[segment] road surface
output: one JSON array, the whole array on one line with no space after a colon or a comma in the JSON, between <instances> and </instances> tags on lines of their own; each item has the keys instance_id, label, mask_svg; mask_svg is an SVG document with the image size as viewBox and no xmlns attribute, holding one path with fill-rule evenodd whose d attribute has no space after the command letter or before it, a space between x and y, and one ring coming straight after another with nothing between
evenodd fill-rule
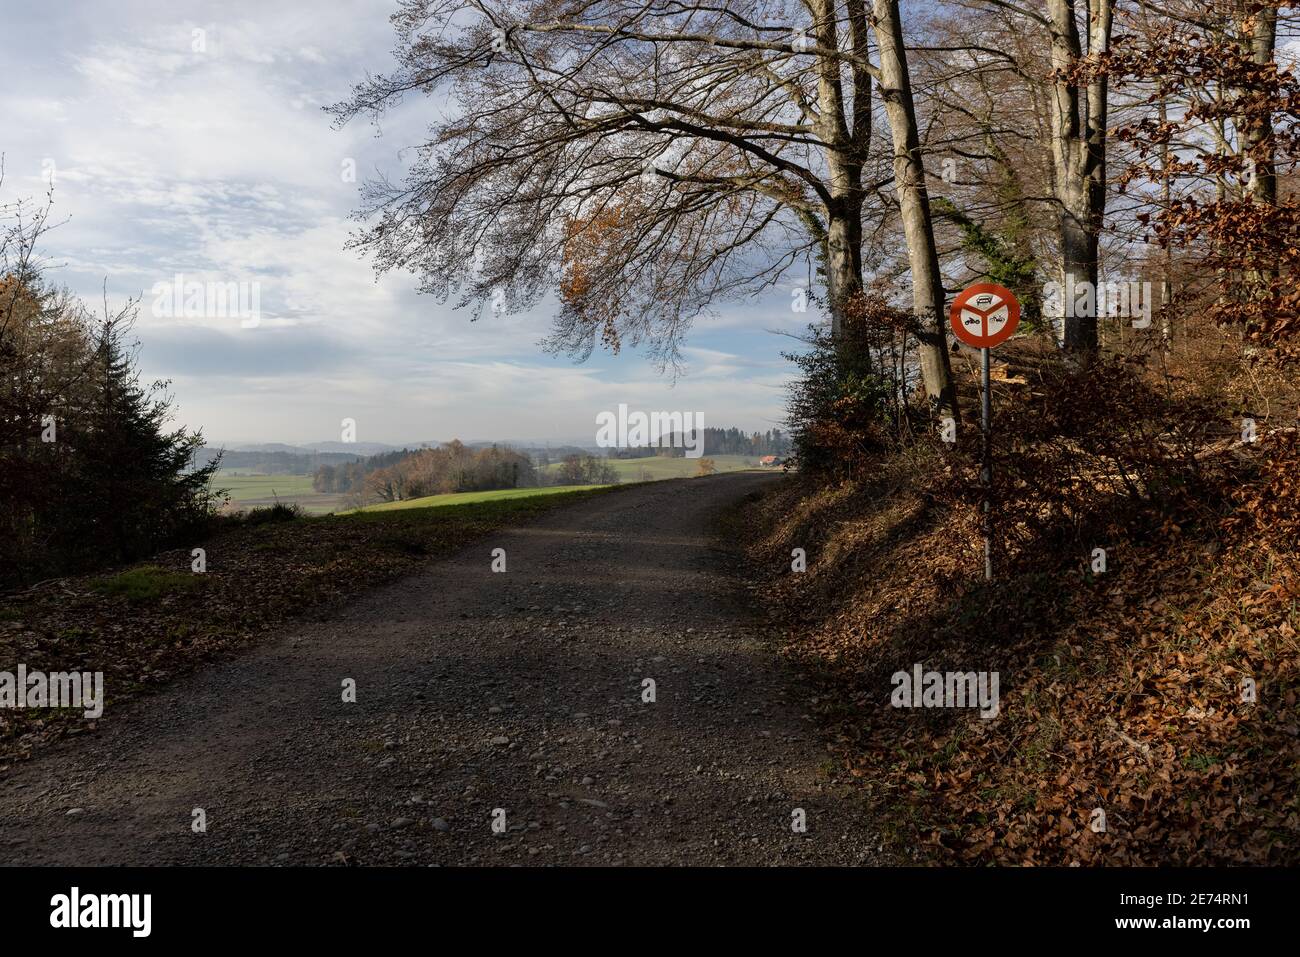
<instances>
[{"instance_id":1,"label":"road surface","mask_svg":"<svg viewBox=\"0 0 1300 957\"><path fill-rule=\"evenodd\" d=\"M827 781L824 749L801 706L804 694L753 614L735 555L713 536L719 511L772 478L757 472L647 484L557 509L525 527L502 531L315 620L301 622L234 659L212 665L104 716L97 733L65 740L5 774L0 783L0 862L9 864L498 865L767 865L875 863L875 840L859 800ZM492 572L492 550L505 549L506 572ZM356 681L356 703L343 702L344 679ZM803 811L807 832L795 832L796 808Z\"/></svg>"}]
</instances>

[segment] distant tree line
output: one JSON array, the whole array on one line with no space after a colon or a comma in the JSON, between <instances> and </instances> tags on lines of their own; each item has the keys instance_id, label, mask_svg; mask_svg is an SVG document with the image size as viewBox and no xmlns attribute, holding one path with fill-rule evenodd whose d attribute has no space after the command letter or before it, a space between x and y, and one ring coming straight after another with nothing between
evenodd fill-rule
<instances>
[{"instance_id":1,"label":"distant tree line","mask_svg":"<svg viewBox=\"0 0 1300 957\"><path fill-rule=\"evenodd\" d=\"M790 436L780 429L748 433L734 427L726 428L713 428L705 427L702 455L740 455L745 456L786 455L791 450ZM686 451L686 443L681 434L673 433L659 437L656 442L649 445L613 450L613 457L623 459L654 456L669 457L683 457ZM694 443L694 433L687 436Z\"/></svg>"},{"instance_id":2,"label":"distant tree line","mask_svg":"<svg viewBox=\"0 0 1300 957\"><path fill-rule=\"evenodd\" d=\"M565 486L618 484L621 478L608 460L588 454L570 454L561 461L556 468L547 472L548 484Z\"/></svg>"},{"instance_id":3,"label":"distant tree line","mask_svg":"<svg viewBox=\"0 0 1300 957\"><path fill-rule=\"evenodd\" d=\"M351 496L360 504L404 500L439 494L538 486L539 482L536 468L528 456L504 445L471 450L457 439L436 448L406 449L378 454L357 462L320 466L313 479L313 487L317 492L340 493Z\"/></svg>"},{"instance_id":4,"label":"distant tree line","mask_svg":"<svg viewBox=\"0 0 1300 957\"><path fill-rule=\"evenodd\" d=\"M220 457L221 467L226 470L238 469L266 475L313 475L321 465L336 465L358 461L363 457L354 453L327 452L315 453L257 450L224 450L205 446L197 455L195 461L201 467Z\"/></svg>"},{"instance_id":5,"label":"distant tree line","mask_svg":"<svg viewBox=\"0 0 1300 957\"><path fill-rule=\"evenodd\" d=\"M554 448L548 447L529 450L536 465L539 469L543 469L555 462L561 462L573 455L582 456L588 454L588 450L574 446L560 446Z\"/></svg>"}]
</instances>

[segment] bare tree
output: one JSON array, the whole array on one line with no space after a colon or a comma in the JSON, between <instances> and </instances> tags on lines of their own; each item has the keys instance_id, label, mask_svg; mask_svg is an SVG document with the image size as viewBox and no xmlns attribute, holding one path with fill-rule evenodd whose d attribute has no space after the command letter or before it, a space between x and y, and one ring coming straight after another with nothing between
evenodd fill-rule
<instances>
[{"instance_id":1,"label":"bare tree","mask_svg":"<svg viewBox=\"0 0 1300 957\"><path fill-rule=\"evenodd\" d=\"M1106 163L1108 92L1107 75L1098 71L1081 80L1078 70L1085 55L1100 57L1109 50L1113 8L1113 0L1086 0L1086 50L1082 45L1075 0L1047 0L1048 18L1046 25L1050 33L1053 82L1051 144L1055 175L1054 188L1059 205L1060 241L1066 284L1098 283L1098 245L1106 203ZM1063 342L1068 350L1084 353L1094 351L1098 346L1097 317L1066 311Z\"/></svg>"},{"instance_id":2,"label":"bare tree","mask_svg":"<svg viewBox=\"0 0 1300 957\"><path fill-rule=\"evenodd\" d=\"M1097 283L1100 245L1107 199L1107 126L1110 101L1106 72L1094 68L1110 49L1114 0L1043 0L1042 5L1028 5L1008 0L973 0L977 7L1002 18L1009 16L1022 26L1027 25L1045 41L1048 63L1020 61L1026 52L1036 56L1038 49L1016 42L1017 49L999 49L968 43L964 48L981 52L981 70L1014 71L1023 77L1028 92L1045 81L1047 102L1034 104L1037 111L1045 111L1045 146L1050 156L1050 196L1053 205L1062 277L1070 284ZM1071 309L1064 319L1064 346L1074 352L1087 354L1098 348L1096 315L1075 314Z\"/></svg>"},{"instance_id":3,"label":"bare tree","mask_svg":"<svg viewBox=\"0 0 1300 957\"><path fill-rule=\"evenodd\" d=\"M945 296L934 235L914 105L897 0L874 0L875 28L880 55L882 94L893 137L895 182L910 261L914 311L920 327L922 372L933 407L941 416L957 417L957 407L951 384L945 327ZM937 392L930 391L930 383L944 383L947 387Z\"/></svg>"},{"instance_id":4,"label":"bare tree","mask_svg":"<svg viewBox=\"0 0 1300 957\"><path fill-rule=\"evenodd\" d=\"M399 36L397 72L368 79L332 111L340 124L362 113L377 117L410 92L450 93L452 101L421 144L404 183L369 183L361 214L369 223L355 242L374 255L378 270L405 268L420 276L421 290L482 308L520 309L554 292L560 304L550 348L585 357L600 339L609 347L645 343L662 364L676 364L680 339L695 318L725 297L751 296L817 264L834 325L863 285L864 216L885 217L892 205L883 193L901 168L909 174L898 201L924 217L923 181L915 148L899 163L896 145L909 139L906 127L894 129L895 158L872 149L872 85L883 73L869 59L870 20L864 0L732 0L714 5L655 0L533 0L512 4L473 0L406 0L394 20ZM936 410L952 415L952 389L933 285L926 274L918 282L917 312L928 330L922 345L925 386ZM889 69L907 71L900 44Z\"/></svg>"}]
</instances>

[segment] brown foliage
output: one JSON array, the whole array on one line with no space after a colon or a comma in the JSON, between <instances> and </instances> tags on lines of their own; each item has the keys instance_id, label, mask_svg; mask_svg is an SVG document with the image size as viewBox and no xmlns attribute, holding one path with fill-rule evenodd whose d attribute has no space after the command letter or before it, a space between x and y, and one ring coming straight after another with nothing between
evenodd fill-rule
<instances>
[{"instance_id":1,"label":"brown foliage","mask_svg":"<svg viewBox=\"0 0 1300 957\"><path fill-rule=\"evenodd\" d=\"M1117 89L1138 88L1149 106L1177 104L1162 121L1148 112L1116 129L1116 139L1131 146L1137 160L1119 177L1119 192L1143 196L1143 184L1181 183L1181 194L1134 217L1160 247L1190 251L1202 277L1215 276L1214 296L1203 305L1205 319L1239 329L1245 342L1291 360L1300 355L1300 198L1286 184L1300 161L1300 80L1291 69L1280 69L1269 40L1264 57L1259 50L1260 26L1285 3L1217 0L1193 7L1192 16L1162 20L1116 38L1112 52L1081 69L1110 74ZM1219 143L1213 148L1189 149L1196 142Z\"/></svg>"},{"instance_id":2,"label":"brown foliage","mask_svg":"<svg viewBox=\"0 0 1300 957\"><path fill-rule=\"evenodd\" d=\"M974 450L917 446L881 458L871 480L810 490L793 481L748 511L753 558L778 573L756 585L787 632L787 653L804 666L815 687L808 704L821 723L839 775L855 780L878 809L895 853L948 862L1035 864L1275 864L1300 862L1300 812L1294 784L1300 749L1295 703L1300 686L1300 562L1294 545L1300 525L1300 445L1293 430L1261 430L1259 443L1243 445L1230 418L1205 419L1214 409L1190 385L1197 370L1156 368L1135 358L1112 357L1080 370L1028 349L1007 356L1016 384L997 387L999 578L990 586L982 582ZM890 707L891 675L916 663L940 671L995 671L1000 674L1001 714L991 721L961 709L910 710ZM788 555L795 545L808 550L808 572L790 575ZM1107 549L1108 570L1095 575L1087 558L1094 546ZM1098 807L1107 814L1104 834L1089 828ZM1243 701L1244 678L1256 682L1258 701Z\"/></svg>"},{"instance_id":3,"label":"brown foliage","mask_svg":"<svg viewBox=\"0 0 1300 957\"><path fill-rule=\"evenodd\" d=\"M622 249L627 245L628 232L636 226L634 217L626 203L612 208L605 208L583 220L571 216L565 223L565 237L562 250L562 272L558 290L561 301L578 322L600 333L602 343L614 353L618 353L621 343L617 322L621 317L618 297L610 295L607 287L595 278L620 269Z\"/></svg>"}]
</instances>

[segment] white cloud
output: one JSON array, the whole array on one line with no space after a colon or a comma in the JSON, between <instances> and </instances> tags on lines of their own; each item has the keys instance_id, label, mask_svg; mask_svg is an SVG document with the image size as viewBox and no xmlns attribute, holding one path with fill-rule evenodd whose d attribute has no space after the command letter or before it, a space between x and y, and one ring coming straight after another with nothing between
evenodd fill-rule
<instances>
[{"instance_id":1,"label":"white cloud","mask_svg":"<svg viewBox=\"0 0 1300 957\"><path fill-rule=\"evenodd\" d=\"M802 328L807 318L790 312L787 290L775 290L758 302L729 305L699 324L686 354L690 375L674 383L658 377L640 355L600 356L580 367L542 355L536 343L549 329L547 304L518 318L487 315L480 321L413 292L414 278L396 273L376 281L369 263L345 248L359 187L340 176L344 160L354 160L359 180L375 169L390 171L441 105L418 97L385 121L382 139L365 123L334 131L320 107L346 96L352 82L390 65L392 0L358 0L332 4L127 0L112 7L84 0L49 14L7 17L0 53L20 80L0 92L0 109L7 118L5 194L43 192L43 160L56 164L56 217L67 221L50 235L47 253L64 267L56 277L97 304L105 281L112 298L146 295L137 329L146 373L171 379L181 420L215 439L305 441L332 437L342 416L356 417L366 440L397 442L435 438L580 436L593 430L595 412L618 405L703 411L709 424L764 427L779 419L786 366L776 355L783 346L761 330ZM265 322L251 330L230 319L179 319L151 315L149 290L179 273L198 282L258 282Z\"/></svg>"}]
</instances>

